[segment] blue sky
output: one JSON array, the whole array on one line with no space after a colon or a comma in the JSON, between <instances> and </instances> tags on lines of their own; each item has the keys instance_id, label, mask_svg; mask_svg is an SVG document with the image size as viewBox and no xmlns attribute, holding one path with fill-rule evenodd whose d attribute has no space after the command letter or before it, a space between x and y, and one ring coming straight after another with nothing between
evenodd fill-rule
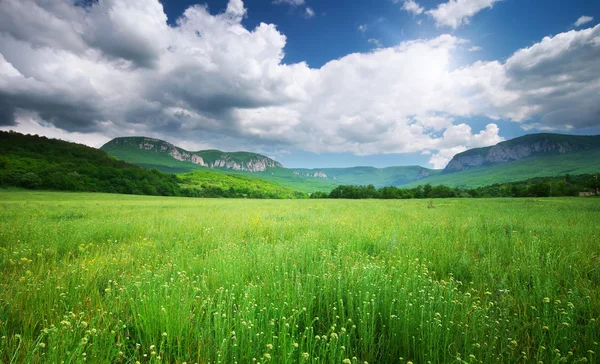
<instances>
[{"instance_id":1,"label":"blue sky","mask_svg":"<svg viewBox=\"0 0 600 364\"><path fill-rule=\"evenodd\" d=\"M188 149L248 150L272 156L287 166L312 168L369 165L379 167L417 164L440 169L456 153L534 132L600 134L600 2L587 0L347 0L209 0L79 1L3 0L0 9L0 129L34 133L99 146L116 136L143 135L164 139Z\"/></svg>"},{"instance_id":2,"label":"blue sky","mask_svg":"<svg viewBox=\"0 0 600 364\"><path fill-rule=\"evenodd\" d=\"M575 21L584 14L595 16L597 24L600 13L600 2L592 0L505 0L494 3L493 8L483 10L470 19L470 24L456 29L438 28L428 15L415 16L401 9L403 1L381 0L368 1L364 0L304 0L303 5L291 6L285 3L277 4L267 0L248 0L244 2L249 11L243 22L248 28L253 28L261 22L272 23L288 38L285 62L292 63L306 61L312 67L319 67L331 60L342 57L350 53L370 51L374 46L367 41L376 38L385 46L393 46L403 41L430 38L448 32L462 38L470 39L474 44L489 45L476 54L464 56L463 63L479 60L490 60L505 59L518 49L529 46L547 36L573 29ZM212 13L220 13L227 7L227 0L196 1L192 0L162 0L169 22L173 24L188 7L197 4L206 4ZM448 1L424 0L417 2L426 10ZM305 15L306 6L314 10L315 17L307 19ZM367 30L363 33L358 30L359 25L367 25ZM420 26L415 20L422 20Z\"/></svg>"}]
</instances>

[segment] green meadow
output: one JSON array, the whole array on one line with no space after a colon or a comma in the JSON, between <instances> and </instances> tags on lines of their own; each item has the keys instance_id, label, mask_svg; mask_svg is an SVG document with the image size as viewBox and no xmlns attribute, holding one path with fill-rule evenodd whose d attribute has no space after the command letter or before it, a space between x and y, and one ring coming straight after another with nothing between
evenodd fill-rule
<instances>
[{"instance_id":1,"label":"green meadow","mask_svg":"<svg viewBox=\"0 0 600 364\"><path fill-rule=\"evenodd\" d=\"M592 363L600 361L600 198L401 200L244 200L177 198L98 194L7 191L0 191L0 362L7 363L382 363L517 363Z\"/></svg>"}]
</instances>

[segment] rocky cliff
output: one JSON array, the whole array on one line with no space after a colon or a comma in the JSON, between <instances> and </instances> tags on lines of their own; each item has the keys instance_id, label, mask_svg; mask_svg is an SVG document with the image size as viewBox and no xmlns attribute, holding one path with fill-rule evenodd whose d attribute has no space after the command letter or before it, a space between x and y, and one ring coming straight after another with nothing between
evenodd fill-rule
<instances>
[{"instance_id":1,"label":"rocky cliff","mask_svg":"<svg viewBox=\"0 0 600 364\"><path fill-rule=\"evenodd\" d=\"M225 169L248 172L263 172L270 168L284 168L281 164L263 155L245 152L225 152L214 150L193 152L182 149L168 142L162 140L144 137L125 137L113 139L100 148L121 159L135 163L139 163L142 156L146 165L157 157L163 158L166 156L178 161L191 163L202 167Z\"/></svg>"},{"instance_id":2,"label":"rocky cliff","mask_svg":"<svg viewBox=\"0 0 600 364\"><path fill-rule=\"evenodd\" d=\"M462 153L455 155L445 168L443 172L448 173L461 171L485 165L505 163L544 154L563 154L575 152L580 152L600 148L600 136L578 136L554 134L533 134L517 138L489 147L472 149Z\"/></svg>"}]
</instances>

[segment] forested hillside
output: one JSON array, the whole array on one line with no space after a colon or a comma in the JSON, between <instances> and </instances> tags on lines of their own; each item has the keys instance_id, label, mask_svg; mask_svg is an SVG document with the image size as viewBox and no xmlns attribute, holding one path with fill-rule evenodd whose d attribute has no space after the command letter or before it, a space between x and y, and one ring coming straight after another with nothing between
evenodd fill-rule
<instances>
[{"instance_id":1,"label":"forested hillside","mask_svg":"<svg viewBox=\"0 0 600 364\"><path fill-rule=\"evenodd\" d=\"M100 150L83 145L34 135L25 135L13 132L0 132L0 186L13 186L31 189L50 189L55 190L101 192L168 196L181 194L181 189L176 176L164 173L154 169L145 169L116 159Z\"/></svg>"},{"instance_id":2,"label":"forested hillside","mask_svg":"<svg viewBox=\"0 0 600 364\"><path fill-rule=\"evenodd\" d=\"M13 132L0 132L0 187L20 187L30 189L99 192L146 195L205 197L252 198L302 198L308 196L303 193L255 178L245 176L206 171L185 174L180 177L162 172L157 169L148 169L124 162L110 156L106 152L83 145L32 135L25 135Z\"/></svg>"}]
</instances>

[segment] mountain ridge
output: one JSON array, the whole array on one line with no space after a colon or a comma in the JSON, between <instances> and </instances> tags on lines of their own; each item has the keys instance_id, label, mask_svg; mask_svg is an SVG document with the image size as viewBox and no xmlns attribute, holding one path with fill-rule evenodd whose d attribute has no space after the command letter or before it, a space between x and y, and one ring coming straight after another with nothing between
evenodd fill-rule
<instances>
[{"instance_id":1,"label":"mountain ridge","mask_svg":"<svg viewBox=\"0 0 600 364\"><path fill-rule=\"evenodd\" d=\"M421 184L444 184L450 186L479 186L523 180L530 178L571 174L594 173L600 171L600 135L590 136L580 136L546 133L527 135L505 141L489 147L471 149L455 155L444 169L431 169L416 165L379 168L367 166L359 166L347 168L286 168L279 162L259 154L246 152L223 152L219 150L189 151L162 140L144 137L129 137L115 138L101 148L112 156L143 167L159 169L164 172L183 173L207 169L212 169L227 173L250 175L304 192L329 191L339 185L373 185L377 188L388 186L415 186Z\"/></svg>"},{"instance_id":2,"label":"mountain ridge","mask_svg":"<svg viewBox=\"0 0 600 364\"><path fill-rule=\"evenodd\" d=\"M530 134L508 140L489 147L477 148L471 149L461 153L456 154L450 161L444 169L442 173L453 173L487 165L506 163L520 160L538 155L559 154L564 154L589 151L589 150L600 149L600 135L590 136L578 136L561 134L545 133Z\"/></svg>"},{"instance_id":3,"label":"mountain ridge","mask_svg":"<svg viewBox=\"0 0 600 364\"><path fill-rule=\"evenodd\" d=\"M140 165L150 167L155 167L159 165L153 165L149 159L148 152L156 154L164 159L167 155L174 160L171 164L177 167L177 162L188 163L192 165L180 165L181 169L189 168L178 172L187 172L195 168L192 166L248 172L264 172L271 168L283 168L282 164L268 157L256 153L244 152L225 152L215 149L196 151L189 151L174 145L166 141L142 136L143 137L123 137L115 138L103 145L100 149L105 151L115 157Z\"/></svg>"}]
</instances>

